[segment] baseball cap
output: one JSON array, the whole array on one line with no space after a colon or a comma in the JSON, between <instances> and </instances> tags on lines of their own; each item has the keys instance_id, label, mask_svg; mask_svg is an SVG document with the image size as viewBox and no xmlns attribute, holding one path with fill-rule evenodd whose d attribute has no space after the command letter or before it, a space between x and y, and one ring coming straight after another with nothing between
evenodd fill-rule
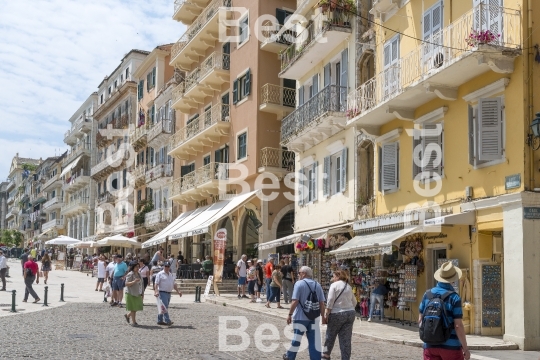
<instances>
[{"instance_id":1,"label":"baseball cap","mask_svg":"<svg viewBox=\"0 0 540 360\"><path fill-rule=\"evenodd\" d=\"M170 267L170 262L166 261L164 262L163 262L162 266L165 267Z\"/></svg>"},{"instance_id":2,"label":"baseball cap","mask_svg":"<svg viewBox=\"0 0 540 360\"><path fill-rule=\"evenodd\" d=\"M258 259L257 263L263 263L263 260L262 259Z\"/></svg>"},{"instance_id":3,"label":"baseball cap","mask_svg":"<svg viewBox=\"0 0 540 360\"><path fill-rule=\"evenodd\" d=\"M122 258L124 257L120 254L115 255L115 258Z\"/></svg>"},{"instance_id":4,"label":"baseball cap","mask_svg":"<svg viewBox=\"0 0 540 360\"><path fill-rule=\"evenodd\" d=\"M247 260L247 263L252 263L252 260Z\"/></svg>"}]
</instances>

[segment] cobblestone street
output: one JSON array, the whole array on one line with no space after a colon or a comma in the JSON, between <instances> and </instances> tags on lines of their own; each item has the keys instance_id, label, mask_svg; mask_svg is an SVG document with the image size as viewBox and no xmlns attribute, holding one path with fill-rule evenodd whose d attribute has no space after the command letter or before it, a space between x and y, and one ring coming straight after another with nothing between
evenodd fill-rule
<instances>
[{"instance_id":1,"label":"cobblestone street","mask_svg":"<svg viewBox=\"0 0 540 360\"><path fill-rule=\"evenodd\" d=\"M176 323L170 328L155 325L156 310L154 306L146 306L143 312L138 313L138 321L141 326L136 328L127 325L123 317L124 310L101 304L69 303L64 306L48 310L1 318L0 336L2 343L2 358L11 359L29 358L81 359L85 358L102 359L133 359L137 358L152 359L176 358L181 359L234 359L250 357L257 359L280 359L285 349L281 344L275 352L265 353L258 349L253 339L256 328L263 323L272 324L280 330L280 343L290 343L283 333L285 324L282 320L234 308L208 304L174 304L170 310L171 318ZM245 316L250 323L246 331L251 338L249 348L240 352L220 352L218 339L219 315L230 316ZM355 338L353 342L353 359L420 359L421 350L413 347L396 345ZM239 337L228 337L228 345L239 341ZM309 359L305 350L297 359ZM333 358L339 359L339 349L335 348ZM236 322L228 326L234 329L240 325ZM263 342L268 347L270 342Z\"/></svg>"}]
</instances>

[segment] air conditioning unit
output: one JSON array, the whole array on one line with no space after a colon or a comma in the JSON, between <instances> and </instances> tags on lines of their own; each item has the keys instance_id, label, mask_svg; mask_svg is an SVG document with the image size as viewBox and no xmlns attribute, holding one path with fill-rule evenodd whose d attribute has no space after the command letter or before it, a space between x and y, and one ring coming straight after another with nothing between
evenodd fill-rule
<instances>
[{"instance_id":1,"label":"air conditioning unit","mask_svg":"<svg viewBox=\"0 0 540 360\"><path fill-rule=\"evenodd\" d=\"M493 244L493 248L492 253L495 254L502 254L503 247L502 236L503 235L493 235L492 238Z\"/></svg>"}]
</instances>

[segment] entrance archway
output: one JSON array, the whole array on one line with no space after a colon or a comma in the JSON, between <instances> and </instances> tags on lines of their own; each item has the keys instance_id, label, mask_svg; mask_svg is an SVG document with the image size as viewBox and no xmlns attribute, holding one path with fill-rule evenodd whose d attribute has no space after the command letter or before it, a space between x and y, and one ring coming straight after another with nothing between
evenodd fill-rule
<instances>
[{"instance_id":1,"label":"entrance archway","mask_svg":"<svg viewBox=\"0 0 540 360\"><path fill-rule=\"evenodd\" d=\"M245 216L242 227L242 246L243 252L247 255L248 259L256 257L258 253L256 246L259 242L259 233L251 217Z\"/></svg>"},{"instance_id":2,"label":"entrance archway","mask_svg":"<svg viewBox=\"0 0 540 360\"><path fill-rule=\"evenodd\" d=\"M290 210L281 218L279 222L277 227L276 238L279 239L286 236L292 235L294 232L294 210ZM289 254L294 253L294 244L290 244L288 245L284 245L276 248L276 252L280 254L280 255L285 254Z\"/></svg>"},{"instance_id":3,"label":"entrance archway","mask_svg":"<svg viewBox=\"0 0 540 360\"><path fill-rule=\"evenodd\" d=\"M232 222L228 216L227 218L222 221L220 228L225 228L227 231L227 239L225 251L225 257L226 261L229 257L234 264L233 255L233 238L234 240L233 226Z\"/></svg>"}]
</instances>

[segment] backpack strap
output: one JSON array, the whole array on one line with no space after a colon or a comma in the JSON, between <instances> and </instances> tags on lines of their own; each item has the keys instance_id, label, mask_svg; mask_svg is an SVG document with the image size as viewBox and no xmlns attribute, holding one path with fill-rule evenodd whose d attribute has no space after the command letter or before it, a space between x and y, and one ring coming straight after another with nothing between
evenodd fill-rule
<instances>
[{"instance_id":1,"label":"backpack strap","mask_svg":"<svg viewBox=\"0 0 540 360\"><path fill-rule=\"evenodd\" d=\"M448 298L451 294L455 293L455 291L449 291L445 292L445 293L440 296L442 297L440 297L442 301L445 301L447 297Z\"/></svg>"},{"instance_id":2,"label":"backpack strap","mask_svg":"<svg viewBox=\"0 0 540 360\"><path fill-rule=\"evenodd\" d=\"M432 300L434 298L434 294L430 291L432 290L427 290L426 292L426 296L428 300Z\"/></svg>"}]
</instances>

